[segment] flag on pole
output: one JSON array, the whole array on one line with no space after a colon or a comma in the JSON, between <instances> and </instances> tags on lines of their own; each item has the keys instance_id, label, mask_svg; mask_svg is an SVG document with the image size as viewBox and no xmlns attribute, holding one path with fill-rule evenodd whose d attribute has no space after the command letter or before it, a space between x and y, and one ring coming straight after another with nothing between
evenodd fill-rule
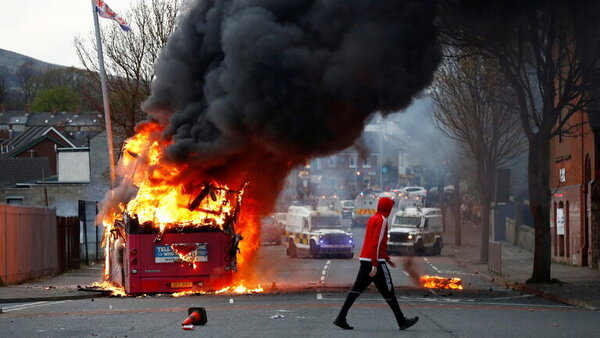
<instances>
[{"instance_id":1,"label":"flag on pole","mask_svg":"<svg viewBox=\"0 0 600 338\"><path fill-rule=\"evenodd\" d=\"M111 19L116 21L124 31L130 31L130 28L126 21L109 7L105 2L106 1L98 0L96 2L96 10L99 16L103 18Z\"/></svg>"}]
</instances>

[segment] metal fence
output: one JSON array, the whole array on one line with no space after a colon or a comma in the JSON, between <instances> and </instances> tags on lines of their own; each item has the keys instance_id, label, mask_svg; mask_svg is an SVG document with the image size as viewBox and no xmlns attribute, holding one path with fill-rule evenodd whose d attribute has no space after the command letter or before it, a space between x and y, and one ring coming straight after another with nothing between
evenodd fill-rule
<instances>
[{"instance_id":1,"label":"metal fence","mask_svg":"<svg viewBox=\"0 0 600 338\"><path fill-rule=\"evenodd\" d=\"M79 200L79 210L80 238L80 249L83 262L88 265L92 262L103 261L103 250L101 250L101 244L103 236L103 227L96 225L96 217L98 210L97 201L89 201Z\"/></svg>"},{"instance_id":2,"label":"metal fence","mask_svg":"<svg viewBox=\"0 0 600 338\"><path fill-rule=\"evenodd\" d=\"M57 237L59 257L59 268L60 272L64 272L67 270L80 268L80 223L78 217L57 217Z\"/></svg>"},{"instance_id":3,"label":"metal fence","mask_svg":"<svg viewBox=\"0 0 600 338\"><path fill-rule=\"evenodd\" d=\"M18 206L0 205L0 283L12 284L46 275L55 274L59 271L57 240L56 214L55 209L24 207Z\"/></svg>"},{"instance_id":4,"label":"metal fence","mask_svg":"<svg viewBox=\"0 0 600 338\"><path fill-rule=\"evenodd\" d=\"M489 271L498 275L501 275L501 242L493 241L489 241L489 250L488 269Z\"/></svg>"}]
</instances>

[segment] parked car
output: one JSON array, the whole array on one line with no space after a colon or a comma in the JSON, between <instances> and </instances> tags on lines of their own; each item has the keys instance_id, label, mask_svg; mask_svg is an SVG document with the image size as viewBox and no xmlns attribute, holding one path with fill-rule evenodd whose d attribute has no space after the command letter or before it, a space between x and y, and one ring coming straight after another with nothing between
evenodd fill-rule
<instances>
[{"instance_id":1,"label":"parked car","mask_svg":"<svg viewBox=\"0 0 600 338\"><path fill-rule=\"evenodd\" d=\"M343 200L341 201L342 209L342 218L347 219L351 219L353 215L355 209L355 205L353 200Z\"/></svg>"},{"instance_id":2,"label":"parked car","mask_svg":"<svg viewBox=\"0 0 600 338\"><path fill-rule=\"evenodd\" d=\"M275 218L270 216L262 219L261 221L260 244L268 244L281 245L281 231L279 227Z\"/></svg>"}]
</instances>

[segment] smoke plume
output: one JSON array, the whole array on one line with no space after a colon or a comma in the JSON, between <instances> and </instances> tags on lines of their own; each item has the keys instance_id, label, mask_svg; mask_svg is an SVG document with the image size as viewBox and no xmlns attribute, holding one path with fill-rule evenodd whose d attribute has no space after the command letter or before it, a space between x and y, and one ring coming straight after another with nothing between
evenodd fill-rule
<instances>
[{"instance_id":1,"label":"smoke plume","mask_svg":"<svg viewBox=\"0 0 600 338\"><path fill-rule=\"evenodd\" d=\"M206 0L196 2L185 13L155 65L155 77L149 99L143 105L151 120L165 127L162 138L173 141L167 152L171 161L193 164L185 175L208 176L232 185L247 179L251 181L246 197L259 199L261 212L268 211L276 197L284 178L292 167L311 157L332 153L350 146L361 133L366 119L377 110L385 114L407 107L414 95L429 84L440 57L433 23L435 4L433 0L400 1L396 0Z\"/></svg>"}]
</instances>

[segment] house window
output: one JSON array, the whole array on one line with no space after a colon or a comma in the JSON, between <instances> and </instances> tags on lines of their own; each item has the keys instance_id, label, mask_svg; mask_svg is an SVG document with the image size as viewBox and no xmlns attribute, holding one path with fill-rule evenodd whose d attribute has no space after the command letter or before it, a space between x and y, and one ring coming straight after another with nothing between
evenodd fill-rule
<instances>
[{"instance_id":1,"label":"house window","mask_svg":"<svg viewBox=\"0 0 600 338\"><path fill-rule=\"evenodd\" d=\"M367 157L363 159L362 166L364 168L370 168L371 166L371 164L370 157Z\"/></svg>"},{"instance_id":2,"label":"house window","mask_svg":"<svg viewBox=\"0 0 600 338\"><path fill-rule=\"evenodd\" d=\"M336 165L336 160L335 156L331 156L330 158L329 156L328 164L329 162L329 167L335 167Z\"/></svg>"},{"instance_id":3,"label":"house window","mask_svg":"<svg viewBox=\"0 0 600 338\"><path fill-rule=\"evenodd\" d=\"M321 166L320 159L315 159L313 163L314 168L317 169L321 169Z\"/></svg>"},{"instance_id":4,"label":"house window","mask_svg":"<svg viewBox=\"0 0 600 338\"><path fill-rule=\"evenodd\" d=\"M23 197L17 196L9 196L7 197L6 198L6 203L10 205L14 205L21 206L23 205Z\"/></svg>"},{"instance_id":5,"label":"house window","mask_svg":"<svg viewBox=\"0 0 600 338\"><path fill-rule=\"evenodd\" d=\"M356 168L356 155L350 155L349 158L349 168Z\"/></svg>"}]
</instances>

